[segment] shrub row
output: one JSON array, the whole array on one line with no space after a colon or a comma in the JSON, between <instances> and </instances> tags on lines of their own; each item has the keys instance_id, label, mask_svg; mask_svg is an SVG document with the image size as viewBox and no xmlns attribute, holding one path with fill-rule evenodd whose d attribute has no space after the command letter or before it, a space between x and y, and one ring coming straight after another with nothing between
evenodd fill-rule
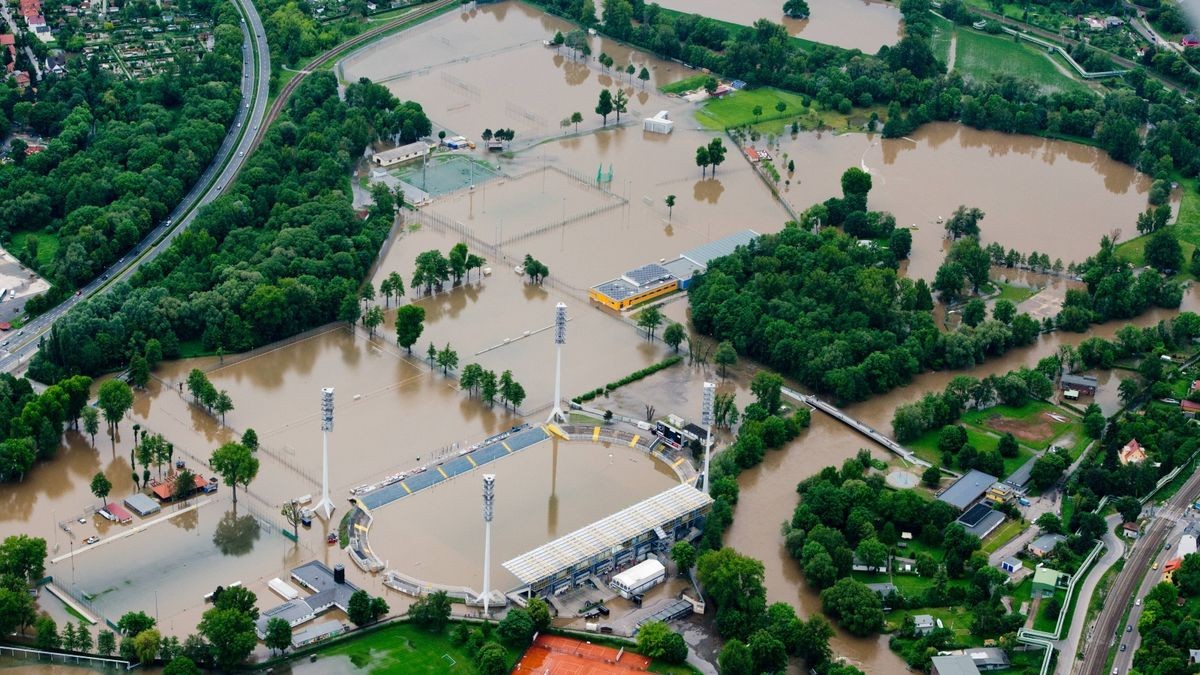
<instances>
[{"instance_id":1,"label":"shrub row","mask_svg":"<svg viewBox=\"0 0 1200 675\"><path fill-rule=\"evenodd\" d=\"M664 369L675 365L682 361L682 355L673 355L660 362L634 372L614 382L609 383L603 387L588 391L572 399L576 403L581 403L592 400L600 396L608 394L621 387L649 376Z\"/></svg>"}]
</instances>

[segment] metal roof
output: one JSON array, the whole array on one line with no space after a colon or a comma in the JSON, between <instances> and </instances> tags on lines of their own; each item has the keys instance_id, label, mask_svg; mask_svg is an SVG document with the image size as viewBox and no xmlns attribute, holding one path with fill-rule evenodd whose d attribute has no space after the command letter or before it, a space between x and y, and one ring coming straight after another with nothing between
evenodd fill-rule
<instances>
[{"instance_id":1,"label":"metal roof","mask_svg":"<svg viewBox=\"0 0 1200 675\"><path fill-rule=\"evenodd\" d=\"M669 261L663 264L663 267L672 275L676 278L685 281L690 279L695 273L703 273L706 268L703 264L698 263L688 258L682 257Z\"/></svg>"},{"instance_id":2,"label":"metal roof","mask_svg":"<svg viewBox=\"0 0 1200 675\"><path fill-rule=\"evenodd\" d=\"M124 504L128 506L140 515L143 516L159 512L160 508L159 504L151 498L141 493L136 493L124 499Z\"/></svg>"},{"instance_id":3,"label":"metal roof","mask_svg":"<svg viewBox=\"0 0 1200 675\"><path fill-rule=\"evenodd\" d=\"M997 481L996 477L977 470L971 470L940 494L937 498L961 510L964 509L985 493L991 485Z\"/></svg>"},{"instance_id":4,"label":"metal roof","mask_svg":"<svg viewBox=\"0 0 1200 675\"><path fill-rule=\"evenodd\" d=\"M759 236L758 232L748 229L724 238L707 243L684 252L680 255L706 267L714 259L731 254L739 246L747 245Z\"/></svg>"},{"instance_id":5,"label":"metal roof","mask_svg":"<svg viewBox=\"0 0 1200 675\"><path fill-rule=\"evenodd\" d=\"M555 576L561 571L598 555L610 553L613 548L694 511L708 507L713 502L709 496L689 484L681 484L506 562L502 565L523 583L530 584Z\"/></svg>"},{"instance_id":6,"label":"metal roof","mask_svg":"<svg viewBox=\"0 0 1200 675\"><path fill-rule=\"evenodd\" d=\"M980 672L971 657L964 655L953 655L951 656L936 656L932 657L932 671L938 675L980 675Z\"/></svg>"},{"instance_id":7,"label":"metal roof","mask_svg":"<svg viewBox=\"0 0 1200 675\"><path fill-rule=\"evenodd\" d=\"M1078 385L1089 386L1094 388L1098 387L1098 378L1094 376L1070 374L1066 374L1061 376L1060 382L1064 385Z\"/></svg>"}]
</instances>

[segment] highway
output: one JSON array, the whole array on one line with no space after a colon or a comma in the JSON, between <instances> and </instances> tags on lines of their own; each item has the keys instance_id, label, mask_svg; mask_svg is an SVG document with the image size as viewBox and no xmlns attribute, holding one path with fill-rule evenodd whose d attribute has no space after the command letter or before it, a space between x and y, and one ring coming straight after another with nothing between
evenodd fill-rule
<instances>
[{"instance_id":1,"label":"highway","mask_svg":"<svg viewBox=\"0 0 1200 675\"><path fill-rule=\"evenodd\" d=\"M78 303L106 290L109 285L128 278L142 265L163 252L174 238L191 224L199 208L217 198L237 174L251 151L259 128L263 126L269 93L270 58L261 18L251 0L233 0L244 18L242 99L231 126L212 162L172 213L119 261L64 302L29 322L13 333L0 347L0 372L12 372L24 366L37 350L39 338L48 332L56 320Z\"/></svg>"},{"instance_id":2,"label":"highway","mask_svg":"<svg viewBox=\"0 0 1200 675\"><path fill-rule=\"evenodd\" d=\"M1200 472L1194 472L1179 491L1158 510L1149 527L1135 545L1125 565L1119 573L1095 622L1092 633L1093 638L1087 641L1082 664L1078 671L1084 675L1100 675L1104 670L1111 647L1116 644L1116 632L1125 630L1124 625L1119 625L1136 591L1144 587L1146 575L1157 578L1157 573L1150 569L1152 562L1162 553L1167 534L1173 530L1188 508L1200 495ZM1118 659L1128 663L1134 653L1130 650L1124 653L1118 652ZM1118 673L1127 672L1118 665ZM1137 623L1132 614L1129 621Z\"/></svg>"}]
</instances>

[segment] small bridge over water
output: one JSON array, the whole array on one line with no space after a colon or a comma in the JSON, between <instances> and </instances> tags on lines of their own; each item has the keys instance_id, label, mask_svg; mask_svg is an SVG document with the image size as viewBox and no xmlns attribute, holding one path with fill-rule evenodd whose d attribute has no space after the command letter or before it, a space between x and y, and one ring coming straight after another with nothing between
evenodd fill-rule
<instances>
[{"instance_id":1,"label":"small bridge over water","mask_svg":"<svg viewBox=\"0 0 1200 675\"><path fill-rule=\"evenodd\" d=\"M785 395L829 415L892 452L898 455L907 462L929 468L930 463L920 458L891 438L868 425L850 416L835 406L814 396L806 395L790 389L784 386L781 391Z\"/></svg>"}]
</instances>

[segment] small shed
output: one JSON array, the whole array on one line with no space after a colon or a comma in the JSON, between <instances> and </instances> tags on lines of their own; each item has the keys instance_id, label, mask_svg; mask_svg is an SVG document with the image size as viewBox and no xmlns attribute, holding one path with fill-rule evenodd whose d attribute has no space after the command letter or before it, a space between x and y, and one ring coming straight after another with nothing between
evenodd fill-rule
<instances>
[{"instance_id":1,"label":"small shed","mask_svg":"<svg viewBox=\"0 0 1200 675\"><path fill-rule=\"evenodd\" d=\"M118 523L124 524L132 522L132 514L126 509L116 502L106 504L102 511L104 511L111 515Z\"/></svg>"},{"instance_id":2,"label":"small shed","mask_svg":"<svg viewBox=\"0 0 1200 675\"><path fill-rule=\"evenodd\" d=\"M142 517L156 513L160 511L160 507L158 503L145 494L137 493L124 499L125 506L129 507L133 512Z\"/></svg>"},{"instance_id":3,"label":"small shed","mask_svg":"<svg viewBox=\"0 0 1200 675\"><path fill-rule=\"evenodd\" d=\"M1018 559L1014 557L1010 557L1001 561L1000 566L1001 570L1009 574L1014 574L1019 570L1023 569L1023 563Z\"/></svg>"}]
</instances>

